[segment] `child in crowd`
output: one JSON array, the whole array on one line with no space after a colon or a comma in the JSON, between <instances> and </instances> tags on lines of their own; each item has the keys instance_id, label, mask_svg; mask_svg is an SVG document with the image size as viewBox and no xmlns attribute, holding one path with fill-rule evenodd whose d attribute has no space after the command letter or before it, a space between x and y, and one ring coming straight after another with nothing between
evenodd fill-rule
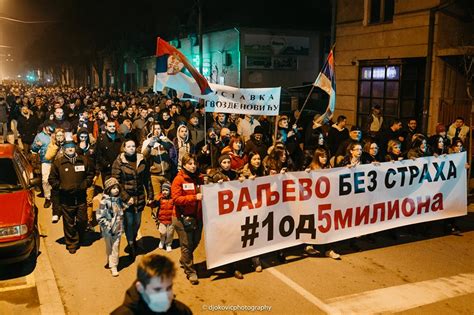
<instances>
[{"instance_id":1,"label":"child in crowd","mask_svg":"<svg viewBox=\"0 0 474 315\"><path fill-rule=\"evenodd\" d=\"M171 244L172 244L174 232L174 228L172 224L172 217L174 209L174 203L171 197L171 185L168 181L162 184L162 189L161 193L156 198L157 203L158 201L157 213L152 213L160 233L160 239L159 248L162 249L166 248L168 252L172 250Z\"/></svg>"},{"instance_id":2,"label":"child in crowd","mask_svg":"<svg viewBox=\"0 0 474 315\"><path fill-rule=\"evenodd\" d=\"M106 253L108 261L107 266L111 270L111 274L115 277L119 275L117 268L119 259L119 253L120 241L123 230L123 217L125 209L128 207L120 197L121 187L117 179L111 177L105 181L104 187L104 191L96 216L98 223L100 226L104 240L106 244Z\"/></svg>"}]
</instances>

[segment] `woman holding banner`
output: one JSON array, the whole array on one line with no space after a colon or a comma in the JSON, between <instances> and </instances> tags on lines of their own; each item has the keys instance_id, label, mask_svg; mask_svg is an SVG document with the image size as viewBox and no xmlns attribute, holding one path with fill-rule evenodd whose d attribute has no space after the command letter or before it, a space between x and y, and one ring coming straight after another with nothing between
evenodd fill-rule
<instances>
[{"instance_id":1,"label":"woman holding banner","mask_svg":"<svg viewBox=\"0 0 474 315\"><path fill-rule=\"evenodd\" d=\"M321 147L317 147L314 152L312 161L306 171L307 172L315 171L323 169L327 169L331 168L329 161L329 153L327 148ZM336 260L340 259L340 255L331 248L333 247L329 247L327 243L323 245L319 246L319 250L314 248L314 246L308 244L305 248L305 252L310 255L316 255L323 252L325 256Z\"/></svg>"},{"instance_id":2,"label":"woman holding banner","mask_svg":"<svg viewBox=\"0 0 474 315\"><path fill-rule=\"evenodd\" d=\"M185 154L181 160L182 167L172 182L171 193L175 206L175 210L172 221L179 238L181 250L181 255L180 262L189 281L194 285L199 284L197 273L193 261L193 253L200 242L203 224L202 221L202 194L199 189L203 182L197 169L197 161L194 155Z\"/></svg>"},{"instance_id":3,"label":"woman holding banner","mask_svg":"<svg viewBox=\"0 0 474 315\"><path fill-rule=\"evenodd\" d=\"M223 154L218 159L219 163L219 167L215 169L210 169L208 176L208 181L211 183L222 183L226 181L229 181L237 179L238 175L235 171L231 169L231 157L227 154ZM237 268L237 264L233 263L228 265L226 269L229 273L233 274L235 278L239 279L243 279L243 275Z\"/></svg>"}]
</instances>

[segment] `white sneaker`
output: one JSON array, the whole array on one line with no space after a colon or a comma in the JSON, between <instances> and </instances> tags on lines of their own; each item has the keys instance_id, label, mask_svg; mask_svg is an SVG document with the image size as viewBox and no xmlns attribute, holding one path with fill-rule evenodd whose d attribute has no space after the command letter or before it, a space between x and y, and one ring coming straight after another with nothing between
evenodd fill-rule
<instances>
[{"instance_id":1,"label":"white sneaker","mask_svg":"<svg viewBox=\"0 0 474 315\"><path fill-rule=\"evenodd\" d=\"M318 255L320 252L318 250L314 249L314 247L310 245L307 245L305 248L305 252L310 255Z\"/></svg>"},{"instance_id":2,"label":"white sneaker","mask_svg":"<svg viewBox=\"0 0 474 315\"><path fill-rule=\"evenodd\" d=\"M111 273L113 277L115 277L119 276L119 273L116 267L112 267L111 269Z\"/></svg>"},{"instance_id":3,"label":"white sneaker","mask_svg":"<svg viewBox=\"0 0 474 315\"><path fill-rule=\"evenodd\" d=\"M172 250L172 248L169 244L167 247L166 245L166 250L167 252L171 252Z\"/></svg>"},{"instance_id":4,"label":"white sneaker","mask_svg":"<svg viewBox=\"0 0 474 315\"><path fill-rule=\"evenodd\" d=\"M160 241L158 248L161 249L165 248L164 247L164 243Z\"/></svg>"},{"instance_id":5,"label":"white sneaker","mask_svg":"<svg viewBox=\"0 0 474 315\"><path fill-rule=\"evenodd\" d=\"M52 218L52 223L57 223L59 220L59 216L57 215L53 215Z\"/></svg>"},{"instance_id":6,"label":"white sneaker","mask_svg":"<svg viewBox=\"0 0 474 315\"><path fill-rule=\"evenodd\" d=\"M326 251L325 256L336 260L341 258L340 254L337 253L332 250L328 250L330 251Z\"/></svg>"}]
</instances>

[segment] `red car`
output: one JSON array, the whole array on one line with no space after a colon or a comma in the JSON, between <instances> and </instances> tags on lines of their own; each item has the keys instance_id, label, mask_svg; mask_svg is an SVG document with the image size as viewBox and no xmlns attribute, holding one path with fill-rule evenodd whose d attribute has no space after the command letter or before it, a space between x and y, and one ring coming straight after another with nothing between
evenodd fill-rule
<instances>
[{"instance_id":1,"label":"red car","mask_svg":"<svg viewBox=\"0 0 474 315\"><path fill-rule=\"evenodd\" d=\"M29 258L35 260L39 252L39 234L37 217L38 211L34 201L34 187L40 184L42 180L33 177L33 169L25 156L15 145L7 144L0 144L0 264L9 264L25 260Z\"/></svg>"}]
</instances>

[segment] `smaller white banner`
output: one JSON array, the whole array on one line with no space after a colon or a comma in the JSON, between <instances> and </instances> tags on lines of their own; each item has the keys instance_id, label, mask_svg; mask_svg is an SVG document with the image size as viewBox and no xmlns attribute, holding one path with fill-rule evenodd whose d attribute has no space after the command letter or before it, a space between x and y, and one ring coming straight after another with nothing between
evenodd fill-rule
<instances>
[{"instance_id":1,"label":"smaller white banner","mask_svg":"<svg viewBox=\"0 0 474 315\"><path fill-rule=\"evenodd\" d=\"M264 115L275 116L279 114L279 108L281 91L281 87L271 88L239 88L215 84L209 84L214 93L204 96L199 96L205 99L205 111L210 112L233 113L237 114Z\"/></svg>"}]
</instances>

